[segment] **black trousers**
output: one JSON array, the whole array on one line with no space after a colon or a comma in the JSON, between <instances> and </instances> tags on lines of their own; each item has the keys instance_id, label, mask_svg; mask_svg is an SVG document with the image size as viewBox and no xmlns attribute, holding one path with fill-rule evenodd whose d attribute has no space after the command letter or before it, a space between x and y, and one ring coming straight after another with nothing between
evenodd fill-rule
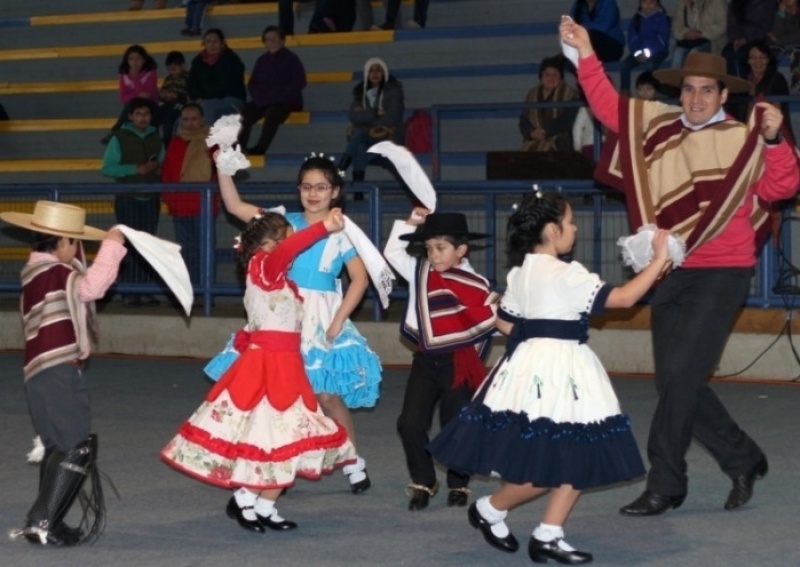
<instances>
[{"instance_id":1,"label":"black trousers","mask_svg":"<svg viewBox=\"0 0 800 567\"><path fill-rule=\"evenodd\" d=\"M428 434L432 425L436 404L439 404L440 425L443 426L456 416L461 408L470 401L473 391L466 387L452 388L454 377L453 354L428 354L416 352L413 357L412 367L407 382L401 413L397 421L397 428L403 445L407 466L412 482L427 486L433 486L436 481L436 474L432 458L426 448L430 440ZM469 476L448 470L447 475L447 487L452 488L462 488L468 486Z\"/></svg>"},{"instance_id":2,"label":"black trousers","mask_svg":"<svg viewBox=\"0 0 800 567\"><path fill-rule=\"evenodd\" d=\"M41 371L25 382L25 394L34 429L47 449L56 449L66 452L88 439L91 428L91 412L88 387L82 373L77 366L70 364L60 364Z\"/></svg>"},{"instance_id":3,"label":"black trousers","mask_svg":"<svg viewBox=\"0 0 800 567\"><path fill-rule=\"evenodd\" d=\"M239 142L244 150L248 144L252 128L257 121L263 117L264 119L259 139L255 146L265 152L269 147L280 125L284 123L292 111L287 104L282 103L265 106L258 106L254 102L250 101L244 105L242 113L242 128L239 135Z\"/></svg>"},{"instance_id":4,"label":"black trousers","mask_svg":"<svg viewBox=\"0 0 800 567\"><path fill-rule=\"evenodd\" d=\"M761 456L761 450L747 434L740 429L709 385L708 380L720 358L736 316L747 295L753 273L752 269L678 269L669 274L656 289L652 303L652 337L655 362L655 382L658 394L658 404L652 420L648 443L648 456L651 466L647 482L647 488L662 495L681 495L687 492L688 478L685 456L693 437L706 448L726 474L733 476L746 472Z\"/></svg>"}]
</instances>

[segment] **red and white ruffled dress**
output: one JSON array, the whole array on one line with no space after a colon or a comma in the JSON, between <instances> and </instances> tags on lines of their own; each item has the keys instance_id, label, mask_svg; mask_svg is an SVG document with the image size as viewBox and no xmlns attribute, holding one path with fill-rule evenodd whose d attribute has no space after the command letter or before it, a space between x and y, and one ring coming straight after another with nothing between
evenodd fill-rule
<instances>
[{"instance_id":1,"label":"red and white ruffled dress","mask_svg":"<svg viewBox=\"0 0 800 567\"><path fill-rule=\"evenodd\" d=\"M245 330L237 336L236 345L241 354L208 394L203 404L179 429L177 434L161 452L161 458L177 469L200 480L225 488L245 487L258 490L291 486L297 476L315 479L337 467L355 461L356 451L342 426L322 413L305 373L300 347L299 325L302 320L302 302L293 283L286 279L286 269L298 252L328 233L319 223L289 237L270 253L259 252L250 260L244 300L249 319Z\"/></svg>"}]
</instances>

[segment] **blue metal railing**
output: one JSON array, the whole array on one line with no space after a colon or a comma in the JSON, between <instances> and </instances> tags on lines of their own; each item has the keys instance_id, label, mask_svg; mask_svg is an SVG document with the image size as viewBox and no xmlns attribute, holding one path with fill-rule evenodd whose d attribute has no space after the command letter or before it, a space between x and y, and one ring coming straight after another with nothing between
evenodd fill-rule
<instances>
[{"instance_id":1,"label":"blue metal railing","mask_svg":"<svg viewBox=\"0 0 800 567\"><path fill-rule=\"evenodd\" d=\"M213 314L213 297L241 295L243 289L237 281L230 281L230 274L225 265L233 258L232 237L239 230L223 215L216 219L212 214L216 186L205 184L135 186L116 184L92 185L20 185L3 187L0 208L13 211L16 203L47 199L80 202L90 200L102 204L103 212L89 209L87 223L106 229L115 223L111 205L115 193L135 190L151 192L166 190L178 192L201 192L200 278L195 287L195 295L202 296L205 316ZM436 184L440 210L458 210L467 214L471 229L493 235L486 247L475 246L470 254L472 262L495 286L502 289L505 279L505 224L513 204L532 188L530 183L518 181L490 182L441 182ZM619 261L615 244L618 237L629 233L624 204L611 200L590 181L549 180L539 183L544 190L560 190L570 199L580 226L575 258L613 284L623 283L628 276ZM364 201L348 201L347 214L362 227L378 248L382 248L392 220L407 218L413 205L406 190L396 184L359 184L358 191L364 193ZM780 276L775 246L767 246L760 258L748 306L782 306L786 298L772 291ZM283 204L296 209L296 191L291 184L243 184L238 188L244 199L266 207ZM24 260L17 260L13 270L8 268L15 262L0 258L0 292L19 292L18 272ZM121 293L165 293L165 289L157 283L133 284L119 282L114 290ZM19 233L10 233L7 225L0 228L0 249L21 246ZM795 223L784 223L782 241L788 244L791 240ZM379 320L381 315L380 305L370 289L374 319ZM405 289L399 285L392 298L399 299L406 297ZM167 221L162 214L159 235L165 236ZM787 245L782 254L791 254Z\"/></svg>"}]
</instances>

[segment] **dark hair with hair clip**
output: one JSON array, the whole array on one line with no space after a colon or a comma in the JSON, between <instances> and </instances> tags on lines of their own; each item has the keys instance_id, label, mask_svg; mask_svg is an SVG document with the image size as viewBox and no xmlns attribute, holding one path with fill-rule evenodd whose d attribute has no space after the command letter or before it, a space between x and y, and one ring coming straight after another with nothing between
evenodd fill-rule
<instances>
[{"instance_id":1,"label":"dark hair with hair clip","mask_svg":"<svg viewBox=\"0 0 800 567\"><path fill-rule=\"evenodd\" d=\"M266 239L279 240L285 236L289 223L284 216L278 213L265 211L257 215L247 223L240 236L240 242L237 247L237 259L238 267L242 276L246 275L249 263L254 254L258 251Z\"/></svg>"},{"instance_id":2,"label":"dark hair with hair clip","mask_svg":"<svg viewBox=\"0 0 800 567\"><path fill-rule=\"evenodd\" d=\"M298 185L303 183L303 179L306 173L310 171L320 171L332 186L339 189L337 197L332 200L330 207L344 210L345 200L345 183L343 173L337 167L331 156L330 157L320 154L312 153L305 159L298 172L297 181Z\"/></svg>"},{"instance_id":3,"label":"dark hair with hair clip","mask_svg":"<svg viewBox=\"0 0 800 567\"><path fill-rule=\"evenodd\" d=\"M517 209L509 219L507 227L507 252L511 266L521 266L526 254L530 253L534 247L544 243L543 232L546 226L550 223L560 225L567 210L567 203L564 197L558 193L542 193L537 191L526 195Z\"/></svg>"}]
</instances>

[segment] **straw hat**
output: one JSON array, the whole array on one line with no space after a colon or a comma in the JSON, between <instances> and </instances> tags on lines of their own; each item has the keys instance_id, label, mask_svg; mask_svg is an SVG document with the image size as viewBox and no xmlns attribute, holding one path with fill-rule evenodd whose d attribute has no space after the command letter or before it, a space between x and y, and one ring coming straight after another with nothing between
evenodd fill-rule
<instances>
[{"instance_id":1,"label":"straw hat","mask_svg":"<svg viewBox=\"0 0 800 567\"><path fill-rule=\"evenodd\" d=\"M83 240L103 240L107 235L106 231L85 225L86 211L82 208L64 203L48 201L36 201L33 214L14 212L6 212L0 213L0 219L14 225L38 232Z\"/></svg>"},{"instance_id":2,"label":"straw hat","mask_svg":"<svg viewBox=\"0 0 800 567\"><path fill-rule=\"evenodd\" d=\"M490 235L482 233L473 233L468 230L467 220L465 215L461 213L449 212L436 212L426 216L424 224L418 226L415 233L400 235L399 239L412 242L421 242L427 239L441 236L464 237L470 240L484 238Z\"/></svg>"},{"instance_id":3,"label":"straw hat","mask_svg":"<svg viewBox=\"0 0 800 567\"><path fill-rule=\"evenodd\" d=\"M726 61L723 57L714 54L692 51L687 56L681 69L665 69L654 71L653 76L664 84L680 88L683 77L689 76L706 77L722 81L730 93L749 92L753 86L751 82L727 74L727 66Z\"/></svg>"}]
</instances>

